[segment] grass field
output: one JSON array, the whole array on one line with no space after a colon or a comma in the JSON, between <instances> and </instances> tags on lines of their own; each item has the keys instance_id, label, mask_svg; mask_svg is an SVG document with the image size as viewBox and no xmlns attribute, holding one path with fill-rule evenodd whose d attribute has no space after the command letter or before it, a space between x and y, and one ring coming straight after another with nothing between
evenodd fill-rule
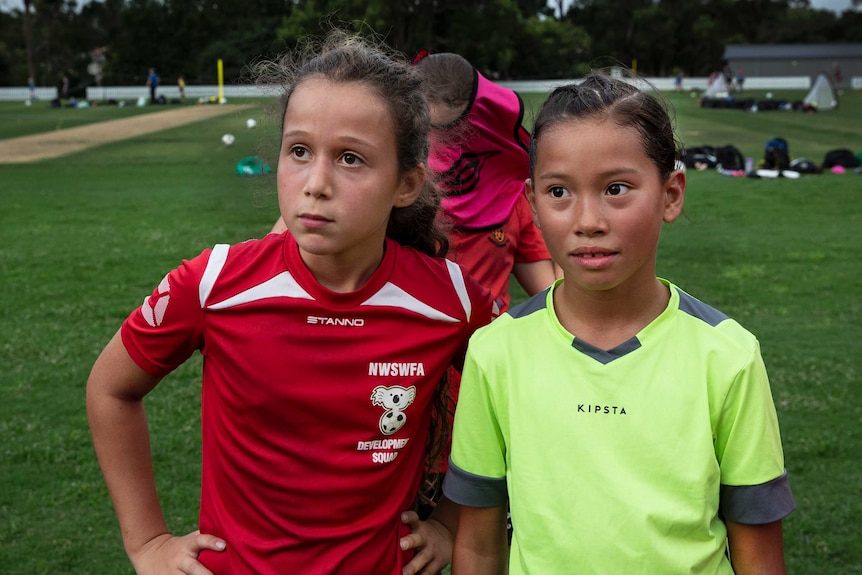
<instances>
[{"instance_id":1,"label":"grass field","mask_svg":"<svg viewBox=\"0 0 862 575\"><path fill-rule=\"evenodd\" d=\"M236 242L266 234L277 215L273 176L246 178L235 175L234 163L256 151L257 141L269 129L246 130L245 119L259 114L230 115L41 163L0 166L0 531L0 573L7 575L65 574L90 575L132 573L90 443L84 408L84 387L92 362L125 317L179 261L219 242ZM862 274L856 258L862 246L862 177L853 174L806 176L798 180L755 180L691 171L686 202L686 217L666 228L660 248L659 273L739 320L760 338L781 422L787 464L798 508L785 522L786 554L791 574L862 574L862 540L856 520L862 513L862 474L857 459L862 450ZM821 161L827 149L843 147L862 151L862 93L845 93L838 111L808 115L786 112L749 113L732 110L702 110L687 94L672 94L680 136L689 145L734 143L745 154L760 159L766 139L779 135L789 140L791 155ZM199 476L199 357L170 375L147 400L158 484L169 524L176 533L192 530L196 523ZM19 104L0 104L0 138L52 128L79 120L72 113L102 113L103 108L81 110L25 109ZM228 149L219 143L224 132L237 134L237 143ZM104 108L114 114L135 113L139 110Z\"/></svg>"},{"instance_id":2,"label":"grass field","mask_svg":"<svg viewBox=\"0 0 862 575\"><path fill-rule=\"evenodd\" d=\"M51 108L49 102L37 101L31 106L26 106L20 102L0 102L0 138L10 138L86 125L93 123L174 109L174 106L148 106L138 107L134 105L120 107L113 105L103 105L86 108Z\"/></svg>"}]
</instances>

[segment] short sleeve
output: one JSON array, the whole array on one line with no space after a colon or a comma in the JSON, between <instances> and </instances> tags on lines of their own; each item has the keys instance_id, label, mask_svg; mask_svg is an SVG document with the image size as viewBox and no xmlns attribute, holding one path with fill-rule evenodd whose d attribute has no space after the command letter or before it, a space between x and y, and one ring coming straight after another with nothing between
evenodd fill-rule
<instances>
[{"instance_id":1,"label":"short sleeve","mask_svg":"<svg viewBox=\"0 0 862 575\"><path fill-rule=\"evenodd\" d=\"M449 468L444 485L444 492L449 499L463 505L485 507L501 505L506 502L506 450L504 436L495 407L497 398L492 397L487 378L475 359L472 350L468 348L453 429L452 451Z\"/></svg>"},{"instance_id":2,"label":"short sleeve","mask_svg":"<svg viewBox=\"0 0 862 575\"><path fill-rule=\"evenodd\" d=\"M738 373L733 384L729 390L720 413L716 430L715 447L721 470L721 483L727 485L748 485L762 483L780 476L784 469L784 461L777 418L766 371L760 352L759 345L755 344L749 361Z\"/></svg>"},{"instance_id":3,"label":"short sleeve","mask_svg":"<svg viewBox=\"0 0 862 575\"><path fill-rule=\"evenodd\" d=\"M789 514L795 507L787 478L777 416L773 401L766 371L757 343L749 361L738 374L726 397L716 428L715 447L721 474L721 490L720 507L725 518L740 523L753 524L773 522Z\"/></svg>"},{"instance_id":4,"label":"short sleeve","mask_svg":"<svg viewBox=\"0 0 862 575\"><path fill-rule=\"evenodd\" d=\"M199 292L202 271L205 267L211 252L209 250L192 260L183 262L179 267L168 273L150 295L144 299L142 305L130 314L121 327L122 341L133 360L146 372L155 376L164 376L188 359L194 351L203 348L203 315Z\"/></svg>"}]
</instances>

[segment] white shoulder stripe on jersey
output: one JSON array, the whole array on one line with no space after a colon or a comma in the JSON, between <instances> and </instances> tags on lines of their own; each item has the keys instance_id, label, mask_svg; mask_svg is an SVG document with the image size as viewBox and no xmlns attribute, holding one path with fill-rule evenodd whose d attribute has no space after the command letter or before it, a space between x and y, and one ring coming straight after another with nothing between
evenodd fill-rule
<instances>
[{"instance_id":1,"label":"white shoulder stripe on jersey","mask_svg":"<svg viewBox=\"0 0 862 575\"><path fill-rule=\"evenodd\" d=\"M376 293L360 305L397 307L411 311L432 319L448 322L457 323L459 320L435 309L422 302L393 284L387 283Z\"/></svg>"},{"instance_id":2,"label":"white shoulder stripe on jersey","mask_svg":"<svg viewBox=\"0 0 862 575\"><path fill-rule=\"evenodd\" d=\"M452 281L466 315L468 323L470 321L472 310L472 305L465 284L462 268L455 263L449 260L445 260Z\"/></svg>"},{"instance_id":3,"label":"white shoulder stripe on jersey","mask_svg":"<svg viewBox=\"0 0 862 575\"><path fill-rule=\"evenodd\" d=\"M289 272L285 271L270 279L260 284L220 302L209 305L207 309L223 309L254 301L276 297L286 297L313 300L312 296L305 291L296 281Z\"/></svg>"},{"instance_id":4,"label":"white shoulder stripe on jersey","mask_svg":"<svg viewBox=\"0 0 862 575\"><path fill-rule=\"evenodd\" d=\"M199 286L199 297L201 308L206 307L206 302L219 275L225 263L229 249L229 244L216 244L212 250Z\"/></svg>"}]
</instances>

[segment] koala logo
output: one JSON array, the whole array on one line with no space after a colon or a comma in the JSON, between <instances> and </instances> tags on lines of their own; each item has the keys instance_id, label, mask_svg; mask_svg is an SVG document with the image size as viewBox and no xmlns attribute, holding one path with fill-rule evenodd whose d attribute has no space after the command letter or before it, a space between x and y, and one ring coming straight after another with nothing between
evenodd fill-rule
<instances>
[{"instance_id":1,"label":"koala logo","mask_svg":"<svg viewBox=\"0 0 862 575\"><path fill-rule=\"evenodd\" d=\"M379 420L379 428L384 435L391 435L400 429L406 423L407 417L404 411L414 400L416 391L415 387L405 388L398 386L385 387L378 386L373 389L371 396L372 405L381 406L386 410Z\"/></svg>"}]
</instances>

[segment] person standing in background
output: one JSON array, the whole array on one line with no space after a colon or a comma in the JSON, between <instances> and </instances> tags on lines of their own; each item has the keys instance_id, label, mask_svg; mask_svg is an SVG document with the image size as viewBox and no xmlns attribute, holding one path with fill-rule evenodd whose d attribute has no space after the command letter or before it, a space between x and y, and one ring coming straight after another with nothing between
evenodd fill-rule
<instances>
[{"instance_id":1,"label":"person standing in background","mask_svg":"<svg viewBox=\"0 0 862 575\"><path fill-rule=\"evenodd\" d=\"M147 80L146 85L149 86L150 92L150 100L152 104L157 103L156 96L158 85L159 87L159 75L156 73L154 68L150 68L149 71Z\"/></svg>"},{"instance_id":2,"label":"person standing in background","mask_svg":"<svg viewBox=\"0 0 862 575\"><path fill-rule=\"evenodd\" d=\"M741 67L737 69L735 80L735 86L736 90L740 92L743 90L743 86L745 81L745 75L744 71Z\"/></svg>"},{"instance_id":3,"label":"person standing in background","mask_svg":"<svg viewBox=\"0 0 862 575\"><path fill-rule=\"evenodd\" d=\"M732 90L734 85L733 83L734 79L733 71L728 62L724 61L722 70L722 74L725 80L728 92Z\"/></svg>"},{"instance_id":4,"label":"person standing in background","mask_svg":"<svg viewBox=\"0 0 862 575\"><path fill-rule=\"evenodd\" d=\"M181 74L178 78L177 82L180 98L183 99L185 98L185 88L186 84L183 76Z\"/></svg>"},{"instance_id":5,"label":"person standing in background","mask_svg":"<svg viewBox=\"0 0 862 575\"><path fill-rule=\"evenodd\" d=\"M517 93L488 80L463 57L455 53L421 54L414 61L425 82L425 90L434 127L429 162L443 194L442 207L450 227L448 233L450 248L447 258L464 266L471 275L491 292L502 312L509 307L509 279L512 273L530 297L546 288L556 279L554 267L539 230L533 222L524 191L524 182L529 176L529 132L521 125L525 112L522 100Z\"/></svg>"}]
</instances>

